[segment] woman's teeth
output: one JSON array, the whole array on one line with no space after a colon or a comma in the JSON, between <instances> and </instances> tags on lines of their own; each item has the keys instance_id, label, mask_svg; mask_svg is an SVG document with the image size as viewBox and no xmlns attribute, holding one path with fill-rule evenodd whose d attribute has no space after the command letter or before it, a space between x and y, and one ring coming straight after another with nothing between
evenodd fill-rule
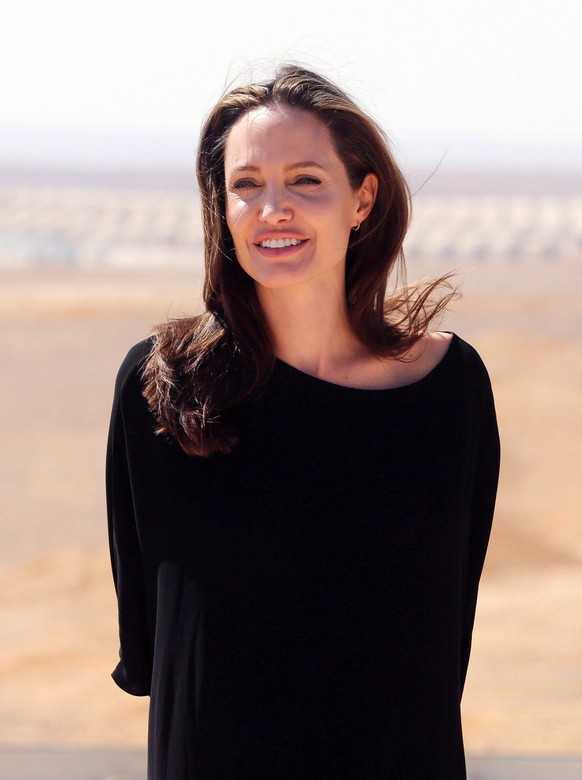
<instances>
[{"instance_id":1,"label":"woman's teeth","mask_svg":"<svg viewBox=\"0 0 582 780\"><path fill-rule=\"evenodd\" d=\"M302 240L291 238L286 238L284 239L268 239L260 242L260 246L264 248L281 248L285 247L298 245L302 243Z\"/></svg>"}]
</instances>

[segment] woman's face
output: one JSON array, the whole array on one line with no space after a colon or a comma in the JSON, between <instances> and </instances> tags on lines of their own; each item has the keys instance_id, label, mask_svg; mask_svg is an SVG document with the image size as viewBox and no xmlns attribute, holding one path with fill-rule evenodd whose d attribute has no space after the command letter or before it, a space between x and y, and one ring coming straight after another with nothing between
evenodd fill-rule
<instances>
[{"instance_id":1,"label":"woman's face","mask_svg":"<svg viewBox=\"0 0 582 780\"><path fill-rule=\"evenodd\" d=\"M226 218L240 266L260 285L272 289L314 282L332 281L344 285L346 251L351 229L365 219L373 204L377 183L376 177L370 173L356 192L351 188L344 165L335 151L329 131L314 114L287 106L275 106L256 109L243 115L233 126L227 138L225 150Z\"/></svg>"}]
</instances>

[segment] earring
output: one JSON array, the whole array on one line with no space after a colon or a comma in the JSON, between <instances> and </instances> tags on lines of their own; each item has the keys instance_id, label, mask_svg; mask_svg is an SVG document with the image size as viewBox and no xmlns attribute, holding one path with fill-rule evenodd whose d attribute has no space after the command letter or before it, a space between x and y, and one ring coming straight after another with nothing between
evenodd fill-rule
<instances>
[{"instance_id":1,"label":"earring","mask_svg":"<svg viewBox=\"0 0 582 780\"><path fill-rule=\"evenodd\" d=\"M358 223L356 226L352 227L352 231L357 232L360 228L361 223Z\"/></svg>"}]
</instances>

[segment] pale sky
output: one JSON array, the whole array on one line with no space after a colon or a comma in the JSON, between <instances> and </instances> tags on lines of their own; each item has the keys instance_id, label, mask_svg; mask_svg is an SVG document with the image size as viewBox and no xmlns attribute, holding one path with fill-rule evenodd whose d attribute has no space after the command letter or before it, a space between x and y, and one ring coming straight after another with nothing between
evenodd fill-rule
<instances>
[{"instance_id":1,"label":"pale sky","mask_svg":"<svg viewBox=\"0 0 582 780\"><path fill-rule=\"evenodd\" d=\"M402 145L404 154L417 137L434 139L434 153L467 143L486 145L505 144L505 149L552 148L565 155L582 149L582 2L578 0L487 0L401 0L372 3L308 0L285 3L262 0L188 0L3 0L0 15L0 132L17 129L197 135L200 120L229 80L259 61L298 60L328 73L360 101Z\"/></svg>"}]
</instances>

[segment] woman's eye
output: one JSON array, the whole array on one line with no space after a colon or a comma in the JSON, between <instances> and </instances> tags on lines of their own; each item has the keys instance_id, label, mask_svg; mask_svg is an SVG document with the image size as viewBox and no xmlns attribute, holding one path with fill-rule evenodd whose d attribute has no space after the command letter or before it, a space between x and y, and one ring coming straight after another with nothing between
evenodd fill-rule
<instances>
[{"instance_id":1,"label":"woman's eye","mask_svg":"<svg viewBox=\"0 0 582 780\"><path fill-rule=\"evenodd\" d=\"M234 183L233 188L235 190L241 190L255 188L259 186L257 183L251 180L241 180Z\"/></svg>"},{"instance_id":2,"label":"woman's eye","mask_svg":"<svg viewBox=\"0 0 582 780\"><path fill-rule=\"evenodd\" d=\"M302 185L317 185L322 184L320 180L314 177L310 176L301 176L292 183Z\"/></svg>"}]
</instances>

